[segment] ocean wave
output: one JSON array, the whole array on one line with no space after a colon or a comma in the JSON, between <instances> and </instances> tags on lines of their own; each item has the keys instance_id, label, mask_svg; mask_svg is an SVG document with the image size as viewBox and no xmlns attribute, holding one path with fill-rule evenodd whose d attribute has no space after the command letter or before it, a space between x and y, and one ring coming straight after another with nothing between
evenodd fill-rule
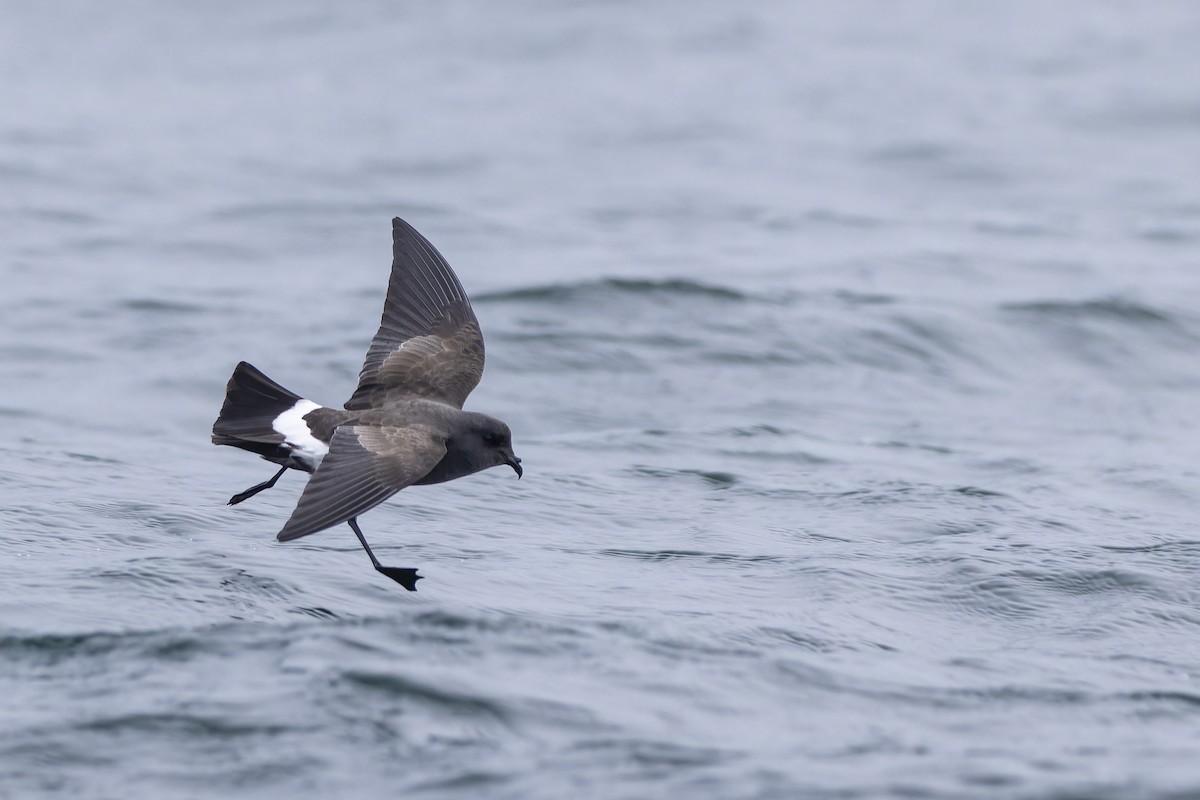
<instances>
[{"instance_id":1,"label":"ocean wave","mask_svg":"<svg viewBox=\"0 0 1200 800\"><path fill-rule=\"evenodd\" d=\"M472 302L476 304L493 304L514 302L547 303L568 303L583 300L594 302L597 298L629 296L659 299L665 297L702 297L716 300L739 301L750 299L751 295L733 288L683 278L656 280L621 278L606 278L597 280L550 284L477 294Z\"/></svg>"},{"instance_id":2,"label":"ocean wave","mask_svg":"<svg viewBox=\"0 0 1200 800\"><path fill-rule=\"evenodd\" d=\"M1112 321L1141 325L1156 325L1184 326L1184 320L1163 309L1131 299L1114 296L1074 301L1052 300L1030 301L1003 304L1000 309L1035 317L1058 319Z\"/></svg>"}]
</instances>

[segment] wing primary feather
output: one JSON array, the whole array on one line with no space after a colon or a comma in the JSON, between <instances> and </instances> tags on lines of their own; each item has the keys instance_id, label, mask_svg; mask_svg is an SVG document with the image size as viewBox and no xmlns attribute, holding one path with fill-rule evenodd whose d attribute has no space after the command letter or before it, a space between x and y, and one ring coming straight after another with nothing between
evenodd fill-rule
<instances>
[{"instance_id":1,"label":"wing primary feather","mask_svg":"<svg viewBox=\"0 0 1200 800\"><path fill-rule=\"evenodd\" d=\"M458 300L466 300L464 292L443 258L427 241L420 244L433 265L434 279L440 284L447 306Z\"/></svg>"},{"instance_id":2,"label":"wing primary feather","mask_svg":"<svg viewBox=\"0 0 1200 800\"><path fill-rule=\"evenodd\" d=\"M410 226L405 223L405 235L400 243L398 255L402 252L417 270L417 275L426 279L416 282L418 287L426 289L422 294L428 293L432 287L429 280L431 271L429 267L422 236ZM429 315L428 322L433 322L439 315L436 309L438 299L429 292L429 297L421 297L422 304ZM423 302L427 300L432 301L432 306Z\"/></svg>"},{"instance_id":3,"label":"wing primary feather","mask_svg":"<svg viewBox=\"0 0 1200 800\"><path fill-rule=\"evenodd\" d=\"M429 398L461 408L467 396L477 383L483 368L483 342L477 318L456 275L436 248L410 225L397 217L393 222L394 244L393 268L380 326L367 351L356 390L344 407L351 410L365 409L394 398L409 396ZM421 337L431 337L408 349L402 357L392 357L410 341Z\"/></svg>"},{"instance_id":4,"label":"wing primary feather","mask_svg":"<svg viewBox=\"0 0 1200 800\"><path fill-rule=\"evenodd\" d=\"M417 242L417 248L413 255L421 269L421 276L424 280L423 282L432 299L444 308L451 302L447 296L439 284L438 275L442 271L436 261L430 257L426 249L421 243Z\"/></svg>"},{"instance_id":5,"label":"wing primary feather","mask_svg":"<svg viewBox=\"0 0 1200 800\"><path fill-rule=\"evenodd\" d=\"M389 301L392 313L397 316L406 316L418 324L412 325L412 330L418 330L427 326L438 316L436 311L418 285L408 287L410 290L405 297L400 295L403 282L392 291L389 291Z\"/></svg>"},{"instance_id":6,"label":"wing primary feather","mask_svg":"<svg viewBox=\"0 0 1200 800\"><path fill-rule=\"evenodd\" d=\"M435 251L426 253L432 263L434 280L445 300L446 305L448 306L461 299L460 294L448 279L446 266ZM427 244L425 248L427 252L430 248Z\"/></svg>"},{"instance_id":7,"label":"wing primary feather","mask_svg":"<svg viewBox=\"0 0 1200 800\"><path fill-rule=\"evenodd\" d=\"M464 299L460 286L455 286L457 280L448 276L453 274L445 260L426 238L416 235L411 240L419 252L425 273L437 290L443 303L449 305L455 300Z\"/></svg>"},{"instance_id":8,"label":"wing primary feather","mask_svg":"<svg viewBox=\"0 0 1200 800\"><path fill-rule=\"evenodd\" d=\"M439 315L432 300L428 295L427 291L420 291L423 287L418 286L414 287L419 291L413 291L410 296L411 299L425 317L422 321L424 327L436 320Z\"/></svg>"}]
</instances>

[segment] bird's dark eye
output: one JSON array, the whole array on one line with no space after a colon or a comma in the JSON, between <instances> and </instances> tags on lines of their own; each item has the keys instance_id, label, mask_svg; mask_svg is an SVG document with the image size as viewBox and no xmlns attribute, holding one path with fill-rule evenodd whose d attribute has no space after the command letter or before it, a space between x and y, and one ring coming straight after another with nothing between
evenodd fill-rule
<instances>
[{"instance_id":1,"label":"bird's dark eye","mask_svg":"<svg viewBox=\"0 0 1200 800\"><path fill-rule=\"evenodd\" d=\"M483 440L488 446L497 447L503 444L503 438L497 434L491 433L487 433L483 435Z\"/></svg>"}]
</instances>

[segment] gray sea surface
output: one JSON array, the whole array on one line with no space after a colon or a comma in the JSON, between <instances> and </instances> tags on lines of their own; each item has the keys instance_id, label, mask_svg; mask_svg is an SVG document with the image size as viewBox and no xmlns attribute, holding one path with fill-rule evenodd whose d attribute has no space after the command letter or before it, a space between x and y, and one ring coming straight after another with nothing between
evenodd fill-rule
<instances>
[{"instance_id":1,"label":"gray sea surface","mask_svg":"<svg viewBox=\"0 0 1200 800\"><path fill-rule=\"evenodd\" d=\"M15 2L0 2L0 798L1200 798L1200 4L1189 2L612 2ZM467 405L510 422L526 478L501 470L404 492L360 519L380 558L426 575L414 595L374 572L346 525L285 545L273 540L305 483L300 472L236 508L228 496L270 476L274 466L208 439L232 367L243 358L302 395L335 407L349 397L382 306L395 214L421 229L455 266L487 335L488 370Z\"/></svg>"}]
</instances>

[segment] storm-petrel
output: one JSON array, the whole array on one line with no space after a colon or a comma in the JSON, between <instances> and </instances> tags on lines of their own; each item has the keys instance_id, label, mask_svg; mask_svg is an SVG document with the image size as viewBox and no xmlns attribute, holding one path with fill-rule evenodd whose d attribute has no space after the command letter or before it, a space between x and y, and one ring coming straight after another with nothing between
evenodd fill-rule
<instances>
[{"instance_id":1,"label":"storm-petrel","mask_svg":"<svg viewBox=\"0 0 1200 800\"><path fill-rule=\"evenodd\" d=\"M464 290L448 263L426 238L398 217L393 220L393 263L380 327L369 348L355 391L342 410L322 406L289 391L246 362L238 363L228 383L225 400L212 432L212 443L245 449L282 466L273 477L230 498L229 504L237 504L274 485L289 468L312 473L293 513L276 537L282 542L299 538L347 521L377 570L413 591L420 577L415 568L383 567L376 558L357 524L357 517L409 485L441 483L499 465L509 465L522 476L521 460L513 452L509 427L497 418L462 410L464 401L480 380L484 366L484 344L480 327Z\"/></svg>"}]
</instances>

